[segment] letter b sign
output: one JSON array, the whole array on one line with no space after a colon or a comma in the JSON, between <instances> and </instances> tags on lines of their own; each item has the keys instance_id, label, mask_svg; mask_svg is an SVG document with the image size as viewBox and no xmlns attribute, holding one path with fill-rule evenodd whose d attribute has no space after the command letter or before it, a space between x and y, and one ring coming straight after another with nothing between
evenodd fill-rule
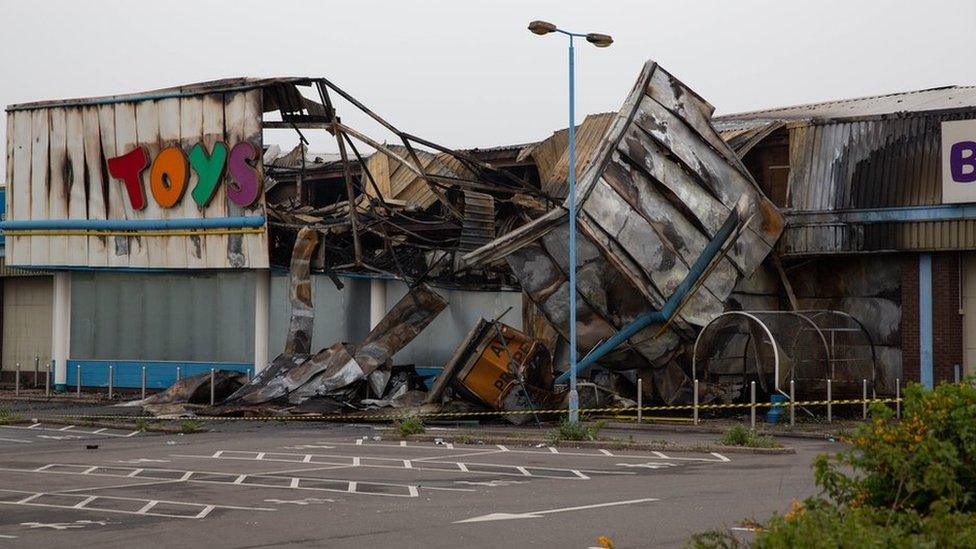
<instances>
[{"instance_id":1,"label":"letter b sign","mask_svg":"<svg viewBox=\"0 0 976 549\"><path fill-rule=\"evenodd\" d=\"M976 203L976 120L942 121L942 144L941 148L942 162L942 203Z\"/></svg>"}]
</instances>

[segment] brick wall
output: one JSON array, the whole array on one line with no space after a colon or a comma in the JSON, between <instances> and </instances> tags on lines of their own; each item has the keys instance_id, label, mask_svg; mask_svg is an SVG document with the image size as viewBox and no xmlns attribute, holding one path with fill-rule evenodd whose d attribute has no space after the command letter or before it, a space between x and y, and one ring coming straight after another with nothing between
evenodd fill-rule
<instances>
[{"instance_id":1,"label":"brick wall","mask_svg":"<svg viewBox=\"0 0 976 549\"><path fill-rule=\"evenodd\" d=\"M954 366L963 362L963 319L959 312L959 253L932 253L933 331L933 373L935 383L954 380ZM902 295L901 329L903 358L903 376L905 381L920 381L920 376L918 254L907 254L902 257L901 291Z\"/></svg>"},{"instance_id":2,"label":"brick wall","mask_svg":"<svg viewBox=\"0 0 976 549\"><path fill-rule=\"evenodd\" d=\"M902 261L901 280L901 310L900 330L902 341L902 354L903 382L912 381L918 382L920 378L919 319L918 281L919 270L917 254L906 254L901 257Z\"/></svg>"}]
</instances>

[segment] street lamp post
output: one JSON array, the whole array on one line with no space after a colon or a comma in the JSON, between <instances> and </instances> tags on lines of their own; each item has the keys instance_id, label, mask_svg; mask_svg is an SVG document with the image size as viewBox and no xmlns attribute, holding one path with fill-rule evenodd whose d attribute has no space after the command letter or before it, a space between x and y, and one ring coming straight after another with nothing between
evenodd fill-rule
<instances>
[{"instance_id":1,"label":"street lamp post","mask_svg":"<svg viewBox=\"0 0 976 549\"><path fill-rule=\"evenodd\" d=\"M595 33L581 34L560 29L553 24L543 21L532 21L527 28L536 35L543 35L555 32L566 35L569 39L568 58L569 102L568 147L569 151L568 184L568 202L570 206L569 219L569 328L570 366L569 420L572 424L578 422L579 410L579 399L577 385L576 286L576 191L575 180L576 176L575 159L575 63L574 38L581 37L598 47L608 47L613 41L609 35Z\"/></svg>"}]
</instances>

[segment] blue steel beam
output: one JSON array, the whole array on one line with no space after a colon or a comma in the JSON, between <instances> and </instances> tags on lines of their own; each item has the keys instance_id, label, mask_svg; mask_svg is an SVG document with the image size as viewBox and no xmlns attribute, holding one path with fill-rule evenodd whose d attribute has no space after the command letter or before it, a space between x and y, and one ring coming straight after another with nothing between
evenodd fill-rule
<instances>
[{"instance_id":1,"label":"blue steel beam","mask_svg":"<svg viewBox=\"0 0 976 549\"><path fill-rule=\"evenodd\" d=\"M158 219L116 220L67 219L31 220L8 220L0 222L0 230L17 231L51 230L155 231L189 229L213 229L252 228L263 227L265 223L265 216L240 216L238 217Z\"/></svg>"},{"instance_id":2,"label":"blue steel beam","mask_svg":"<svg viewBox=\"0 0 976 549\"><path fill-rule=\"evenodd\" d=\"M919 339L920 361L920 381L923 386L930 389L934 386L933 355L933 305L932 282L932 255L928 253L919 254Z\"/></svg>"}]
</instances>

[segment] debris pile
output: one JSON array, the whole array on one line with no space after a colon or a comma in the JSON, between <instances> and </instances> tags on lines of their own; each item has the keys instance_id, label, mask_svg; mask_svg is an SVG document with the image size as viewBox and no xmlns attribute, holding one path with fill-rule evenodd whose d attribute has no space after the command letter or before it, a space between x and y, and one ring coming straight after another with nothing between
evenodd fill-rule
<instances>
[{"instance_id":1,"label":"debris pile","mask_svg":"<svg viewBox=\"0 0 976 549\"><path fill-rule=\"evenodd\" d=\"M712 106L654 62L647 62L619 111L588 117L580 127L577 202L565 200L568 175L566 131L538 143L506 149L454 151L400 131L327 80L314 80L322 104L304 98L282 117L281 127L322 128L334 135L340 154L311 158L303 142L293 151L268 150L265 155L266 174L275 181L268 193L272 263L290 266L292 314L285 351L255 378L224 400L217 413L308 413L393 407L432 411L462 407L507 411L562 407L566 398L565 345L569 338L568 281L568 216L577 220L577 327L580 370L599 365L594 384L581 385L582 404L632 403L639 375L646 395L667 403L691 401L691 347L703 326L725 312L736 289L764 266L783 228L783 219L737 156L711 124ZM393 364L393 358L448 305L429 285L483 289L522 288L526 334L495 320L481 320L458 346L426 394L412 371ZM408 283L411 290L361 342L338 342L311 354L312 307L310 276L312 272L389 274ZM339 95L396 136L401 146L378 141L340 122L329 94ZM505 417L515 423L533 420L530 412Z\"/></svg>"}]
</instances>

